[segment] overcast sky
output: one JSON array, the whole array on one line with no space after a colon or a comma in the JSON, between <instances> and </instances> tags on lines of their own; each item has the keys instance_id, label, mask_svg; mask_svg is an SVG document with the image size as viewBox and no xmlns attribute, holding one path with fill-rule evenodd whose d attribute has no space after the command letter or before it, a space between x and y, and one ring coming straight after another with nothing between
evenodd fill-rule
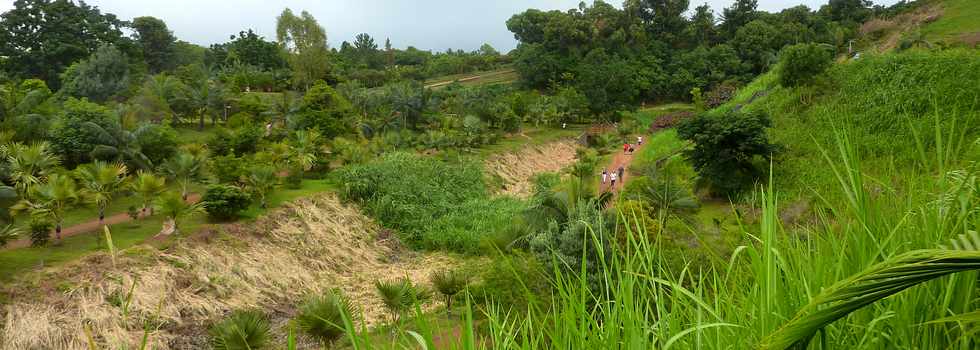
<instances>
[{"instance_id":1,"label":"overcast sky","mask_svg":"<svg viewBox=\"0 0 980 350\"><path fill-rule=\"evenodd\" d=\"M513 15L529 8L546 10L559 9L563 10L576 7L581 0L478 0L287 0L279 1L257 0L88 0L89 4L97 6L104 12L110 12L125 20L140 16L153 16L164 20L179 39L205 46L228 41L229 36L250 27L271 41L275 34L275 17L287 6L298 14L302 10L308 10L327 31L328 41L332 47L338 47L343 40L352 41L356 33L367 32L382 46L386 37L390 37L393 45L398 48L409 46L440 51L450 48L475 49L484 43L488 43L504 53L517 45L504 22ZM815 9L828 0L758 0L760 10L772 11L803 4ZM691 8L707 1L719 15L722 8L729 6L735 0L691 0ZM0 12L12 8L14 0L0 0ZM898 0L874 0L875 3L891 4ZM623 0L606 1L619 6Z\"/></svg>"}]
</instances>

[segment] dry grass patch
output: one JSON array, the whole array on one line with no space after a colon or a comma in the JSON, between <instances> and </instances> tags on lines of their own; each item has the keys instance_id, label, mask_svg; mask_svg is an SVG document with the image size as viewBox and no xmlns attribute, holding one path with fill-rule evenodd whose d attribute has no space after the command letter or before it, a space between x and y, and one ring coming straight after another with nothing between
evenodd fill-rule
<instances>
[{"instance_id":1,"label":"dry grass patch","mask_svg":"<svg viewBox=\"0 0 980 350\"><path fill-rule=\"evenodd\" d=\"M266 310L280 329L293 314L293 307L308 295L336 288L341 289L361 310L364 323L375 326L385 314L372 286L375 280L407 276L417 283L427 283L430 273L453 263L453 258L439 255L422 255L407 251L388 241L379 241L379 227L356 208L343 204L333 195L296 202L247 226L233 225L222 230L187 238L165 252L142 248L127 251L114 269L105 255L96 255L10 289L12 302L5 307L0 335L0 349L71 349L87 347L86 324L98 346L110 348L138 348L145 329L149 329L151 348L187 349L207 347L207 328L232 310L255 307Z\"/></svg>"},{"instance_id":2,"label":"dry grass patch","mask_svg":"<svg viewBox=\"0 0 980 350\"><path fill-rule=\"evenodd\" d=\"M503 181L503 187L500 193L525 198L531 195L533 190L532 180L534 175L545 172L553 172L558 171L575 162L577 143L573 140L562 140L546 144L535 146L518 151L494 156L488 159L485 164L486 168L489 172L498 175Z\"/></svg>"}]
</instances>

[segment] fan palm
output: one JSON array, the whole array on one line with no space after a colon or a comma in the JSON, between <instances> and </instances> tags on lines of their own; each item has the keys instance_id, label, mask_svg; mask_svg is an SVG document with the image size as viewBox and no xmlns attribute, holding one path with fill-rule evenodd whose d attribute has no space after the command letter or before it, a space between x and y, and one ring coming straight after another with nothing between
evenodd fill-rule
<instances>
[{"instance_id":1,"label":"fan palm","mask_svg":"<svg viewBox=\"0 0 980 350\"><path fill-rule=\"evenodd\" d=\"M188 194L188 190L191 183L200 182L205 179L204 169L205 169L202 159L187 153L181 153L164 162L160 168L161 172L169 179L173 180L180 186L182 198L186 200Z\"/></svg>"},{"instance_id":2,"label":"fan palm","mask_svg":"<svg viewBox=\"0 0 980 350\"><path fill-rule=\"evenodd\" d=\"M315 163L320 149L321 136L318 131L311 129L296 132L294 141L291 148L291 152L295 161L299 166L302 171L309 171Z\"/></svg>"},{"instance_id":3,"label":"fan palm","mask_svg":"<svg viewBox=\"0 0 980 350\"><path fill-rule=\"evenodd\" d=\"M192 214L202 212L203 208L200 203L189 203L177 192L166 192L157 199L156 204L156 208L165 216L173 221L174 225L174 232L179 234L179 220L180 220Z\"/></svg>"},{"instance_id":4,"label":"fan palm","mask_svg":"<svg viewBox=\"0 0 980 350\"><path fill-rule=\"evenodd\" d=\"M271 167L265 166L261 166L251 169L249 173L245 178L245 184L260 200L260 208L266 208L267 204L267 197L275 188L278 184L279 180L275 170Z\"/></svg>"},{"instance_id":5,"label":"fan palm","mask_svg":"<svg viewBox=\"0 0 980 350\"><path fill-rule=\"evenodd\" d=\"M344 321L345 317L350 318L354 310L353 305L347 299L335 292L328 292L321 295L312 297L301 306L296 318L296 322L300 329L312 337L317 339L325 343L329 343L335 340L345 332Z\"/></svg>"},{"instance_id":6,"label":"fan palm","mask_svg":"<svg viewBox=\"0 0 980 350\"><path fill-rule=\"evenodd\" d=\"M75 170L76 177L80 182L82 188L81 193L83 197L90 201L98 207L100 225L104 223L105 211L113 197L113 195L126 185L127 179L127 170L126 166L120 163L109 163L97 161L92 163L82 165Z\"/></svg>"},{"instance_id":7,"label":"fan palm","mask_svg":"<svg viewBox=\"0 0 980 350\"><path fill-rule=\"evenodd\" d=\"M384 306L390 313L392 323L397 325L400 315L417 305L423 304L431 298L430 292L415 285L407 277L396 281L376 281L375 286Z\"/></svg>"},{"instance_id":8,"label":"fan palm","mask_svg":"<svg viewBox=\"0 0 980 350\"><path fill-rule=\"evenodd\" d=\"M678 211L693 210L698 208L697 199L685 188L673 182L663 181L645 188L642 194L654 207L669 212Z\"/></svg>"},{"instance_id":9,"label":"fan palm","mask_svg":"<svg viewBox=\"0 0 980 350\"><path fill-rule=\"evenodd\" d=\"M10 170L10 177L21 196L26 196L32 187L42 182L49 173L60 164L60 160L52 151L50 145L46 142L39 142L29 145L24 145L19 143L15 143L8 146L6 152Z\"/></svg>"},{"instance_id":10,"label":"fan palm","mask_svg":"<svg viewBox=\"0 0 980 350\"><path fill-rule=\"evenodd\" d=\"M7 224L9 225L0 226L0 247L4 246L9 242L16 238L20 233L20 229L12 224Z\"/></svg>"},{"instance_id":11,"label":"fan palm","mask_svg":"<svg viewBox=\"0 0 980 350\"><path fill-rule=\"evenodd\" d=\"M152 209L149 204L154 201L155 198L166 190L166 185L164 179L149 172L143 171L139 171L133 182L131 184L131 188L140 199L142 205L141 209L142 217L146 216L147 209L151 209L150 213L152 216Z\"/></svg>"},{"instance_id":12,"label":"fan palm","mask_svg":"<svg viewBox=\"0 0 980 350\"><path fill-rule=\"evenodd\" d=\"M458 271L448 270L444 270L433 273L430 278L432 283L435 288L445 299L447 315L451 315L452 299L453 301L454 296L464 290L469 282L466 276Z\"/></svg>"},{"instance_id":13,"label":"fan palm","mask_svg":"<svg viewBox=\"0 0 980 350\"><path fill-rule=\"evenodd\" d=\"M60 241L65 211L79 202L79 195L76 183L70 176L62 174L52 174L47 179L47 181L31 188L30 194L15 205L12 209L17 212L27 211L34 217L50 219L55 225L56 238Z\"/></svg>"},{"instance_id":14,"label":"fan palm","mask_svg":"<svg viewBox=\"0 0 980 350\"><path fill-rule=\"evenodd\" d=\"M269 336L271 329L270 323L264 314L258 311L248 310L250 311L239 311L234 312L221 322L214 325L210 330L210 334L212 338L212 348L219 350L254 350L266 348L269 342Z\"/></svg>"}]
</instances>

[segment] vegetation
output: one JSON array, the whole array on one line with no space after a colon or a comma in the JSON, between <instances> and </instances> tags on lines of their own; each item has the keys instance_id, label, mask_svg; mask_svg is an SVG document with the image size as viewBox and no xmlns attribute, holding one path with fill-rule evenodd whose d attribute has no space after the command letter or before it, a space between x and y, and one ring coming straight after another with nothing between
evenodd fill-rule
<instances>
[{"instance_id":1,"label":"vegetation","mask_svg":"<svg viewBox=\"0 0 980 350\"><path fill-rule=\"evenodd\" d=\"M346 331L344 318L354 314L354 308L350 302L335 292L327 292L321 295L313 296L301 305L295 321L299 328L309 336L328 345L341 337Z\"/></svg>"},{"instance_id":2,"label":"vegetation","mask_svg":"<svg viewBox=\"0 0 980 350\"><path fill-rule=\"evenodd\" d=\"M262 349L267 347L271 341L269 339L271 328L270 324L265 315L258 311L251 310L232 312L227 318L216 324L211 328L210 332L212 339L211 345L214 349L231 350L254 349Z\"/></svg>"},{"instance_id":3,"label":"vegetation","mask_svg":"<svg viewBox=\"0 0 980 350\"><path fill-rule=\"evenodd\" d=\"M249 207L251 203L251 197L244 191L237 187L228 185L209 185L201 200L203 208L212 218L220 220L228 220L237 218L240 213Z\"/></svg>"}]
</instances>

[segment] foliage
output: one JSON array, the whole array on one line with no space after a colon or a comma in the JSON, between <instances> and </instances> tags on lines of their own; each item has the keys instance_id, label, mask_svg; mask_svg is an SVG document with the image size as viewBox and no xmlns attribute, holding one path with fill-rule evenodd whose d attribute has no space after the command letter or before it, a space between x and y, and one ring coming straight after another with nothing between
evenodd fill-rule
<instances>
[{"instance_id":1,"label":"foliage","mask_svg":"<svg viewBox=\"0 0 980 350\"><path fill-rule=\"evenodd\" d=\"M481 266L479 278L469 289L475 302L488 305L494 304L505 305L507 309L515 313L523 313L530 309L537 307L545 307L546 303L553 291L551 283L552 277L547 271L550 265L544 265L535 257L525 253L517 253L510 255L503 255L489 261L487 266Z\"/></svg>"},{"instance_id":2,"label":"foliage","mask_svg":"<svg viewBox=\"0 0 980 350\"><path fill-rule=\"evenodd\" d=\"M325 83L319 82L307 91L303 98L300 111L291 122L290 127L295 130L317 129L322 136L329 139L352 132L350 121L353 112L350 102L331 87Z\"/></svg>"},{"instance_id":3,"label":"foliage","mask_svg":"<svg viewBox=\"0 0 980 350\"><path fill-rule=\"evenodd\" d=\"M350 301L335 291L330 291L310 298L299 307L295 321L299 328L309 336L325 344L329 344L336 340L345 333L345 318L352 319L354 308Z\"/></svg>"},{"instance_id":4,"label":"foliage","mask_svg":"<svg viewBox=\"0 0 980 350\"><path fill-rule=\"evenodd\" d=\"M214 44L210 47L208 60L219 67L228 66L234 64L242 64L257 67L266 71L271 71L286 68L287 64L282 48L274 42L265 40L262 36L257 35L251 28L247 30L239 32L237 36L232 36L231 41L221 44Z\"/></svg>"},{"instance_id":5,"label":"foliage","mask_svg":"<svg viewBox=\"0 0 980 350\"><path fill-rule=\"evenodd\" d=\"M228 154L226 155L220 155L212 157L209 163L209 173L215 177L219 183L233 183L238 182L244 177L247 172L247 162L246 158L236 156L232 154Z\"/></svg>"},{"instance_id":6,"label":"foliage","mask_svg":"<svg viewBox=\"0 0 980 350\"><path fill-rule=\"evenodd\" d=\"M204 211L200 203L188 203L179 192L171 191L164 193L157 198L156 203L156 208L166 217L173 221L175 233L179 233L179 221L192 214Z\"/></svg>"},{"instance_id":7,"label":"foliage","mask_svg":"<svg viewBox=\"0 0 980 350\"><path fill-rule=\"evenodd\" d=\"M270 323L265 315L259 311L253 310L239 310L233 312L225 319L211 327L210 331L212 347L217 350L254 350L266 348L269 344L269 340L271 329Z\"/></svg>"},{"instance_id":8,"label":"foliage","mask_svg":"<svg viewBox=\"0 0 980 350\"><path fill-rule=\"evenodd\" d=\"M121 126L118 120L108 108L84 99L69 98L64 104L64 113L61 120L57 123L51 131L50 140L55 151L61 156L65 166L71 168L83 163L89 162L93 159L91 155L98 145L116 148L119 144L116 135L121 135Z\"/></svg>"},{"instance_id":9,"label":"foliage","mask_svg":"<svg viewBox=\"0 0 980 350\"><path fill-rule=\"evenodd\" d=\"M430 222L421 235L422 248L436 250L442 250L468 254L478 254L489 253L495 248L504 248L492 246L507 238L514 217L519 216L526 206L519 201L511 198L476 198L460 203L448 213ZM511 242L502 242L505 246Z\"/></svg>"},{"instance_id":10,"label":"foliage","mask_svg":"<svg viewBox=\"0 0 980 350\"><path fill-rule=\"evenodd\" d=\"M430 280L436 291L440 293L445 299L445 306L447 311L447 315L451 314L451 310L453 303L453 298L459 293L464 291L469 283L469 279L463 272L455 270L442 270L434 272L430 277Z\"/></svg>"},{"instance_id":11,"label":"foliage","mask_svg":"<svg viewBox=\"0 0 980 350\"><path fill-rule=\"evenodd\" d=\"M62 86L61 93L78 98L85 98L98 102L104 102L128 89L130 84L128 61L125 55L113 45L102 45L91 56L68 67L61 76Z\"/></svg>"},{"instance_id":12,"label":"foliage","mask_svg":"<svg viewBox=\"0 0 980 350\"><path fill-rule=\"evenodd\" d=\"M45 246L49 241L52 229L54 228L54 224L45 219L39 218L32 218L29 223L29 228L31 244L34 247L38 247Z\"/></svg>"},{"instance_id":13,"label":"foliage","mask_svg":"<svg viewBox=\"0 0 980 350\"><path fill-rule=\"evenodd\" d=\"M20 228L12 224L8 224L0 227L0 248L4 247L7 243L17 238L21 233Z\"/></svg>"},{"instance_id":14,"label":"foliage","mask_svg":"<svg viewBox=\"0 0 980 350\"><path fill-rule=\"evenodd\" d=\"M166 190L165 178L154 175L153 173L141 170L137 172L136 176L131 184L130 183L131 188L138 198L142 206L141 211L145 216L147 209L150 208L150 204L162 193Z\"/></svg>"},{"instance_id":15,"label":"foliage","mask_svg":"<svg viewBox=\"0 0 980 350\"><path fill-rule=\"evenodd\" d=\"M96 205L99 210L99 217L100 221L104 219L106 208L112 200L116 193L128 186L127 167L120 163L111 164L99 161L83 165L75 169L75 176L79 181L82 188L81 193L82 197Z\"/></svg>"},{"instance_id":16,"label":"foliage","mask_svg":"<svg viewBox=\"0 0 980 350\"><path fill-rule=\"evenodd\" d=\"M187 153L181 153L164 162L160 167L161 173L165 175L168 179L175 181L180 187L182 197L186 199L189 191L189 186L193 183L203 182L205 179L205 167L204 160Z\"/></svg>"},{"instance_id":17,"label":"foliage","mask_svg":"<svg viewBox=\"0 0 980 350\"><path fill-rule=\"evenodd\" d=\"M204 210L213 218L220 220L228 220L237 218L239 213L247 209L251 203L251 198L248 193L235 186L217 184L208 186L201 200Z\"/></svg>"},{"instance_id":18,"label":"foliage","mask_svg":"<svg viewBox=\"0 0 980 350\"><path fill-rule=\"evenodd\" d=\"M324 28L318 24L316 20L310 13L303 11L298 17L287 7L276 19L276 33L277 40L287 51L289 63L293 71L294 81L298 86L302 86L307 88L319 79L324 79L329 69L329 51L327 47L327 38Z\"/></svg>"},{"instance_id":19,"label":"foliage","mask_svg":"<svg viewBox=\"0 0 980 350\"><path fill-rule=\"evenodd\" d=\"M733 195L753 184L763 172L756 164L757 158L768 160L775 149L773 144L769 141L766 130L771 124L769 117L760 112L730 112L729 114L717 116L701 115L683 122L678 128L678 137L693 143L693 147L685 152L685 155L700 175L702 179L714 192L725 195Z\"/></svg>"},{"instance_id":20,"label":"foliage","mask_svg":"<svg viewBox=\"0 0 980 350\"><path fill-rule=\"evenodd\" d=\"M2 146L2 150L5 155L8 169L8 176L21 196L25 196L30 192L31 188L43 182L47 177L59 164L60 160L52 151L50 144L43 142L38 142L30 145L26 145L15 143Z\"/></svg>"},{"instance_id":21,"label":"foliage","mask_svg":"<svg viewBox=\"0 0 980 350\"><path fill-rule=\"evenodd\" d=\"M278 186L279 180L276 169L268 166L257 166L250 169L243 179L246 187L259 201L261 208L266 208L268 195Z\"/></svg>"},{"instance_id":22,"label":"foliage","mask_svg":"<svg viewBox=\"0 0 980 350\"><path fill-rule=\"evenodd\" d=\"M150 72L155 73L173 68L176 39L168 28L165 22L157 18L146 16L133 18L131 25L134 31L133 35L134 39L139 46L142 52L142 56Z\"/></svg>"},{"instance_id":23,"label":"foliage","mask_svg":"<svg viewBox=\"0 0 980 350\"><path fill-rule=\"evenodd\" d=\"M78 204L80 197L76 182L67 174L55 174L49 175L45 182L31 188L30 192L11 209L17 212L29 212L32 217L45 219L54 222L57 239L61 239L60 235L66 211Z\"/></svg>"},{"instance_id":24,"label":"foliage","mask_svg":"<svg viewBox=\"0 0 980 350\"><path fill-rule=\"evenodd\" d=\"M391 323L398 324L402 315L415 307L427 303L431 297L431 292L424 288L416 285L407 277L393 281L375 281L375 287L376 291L384 306L391 315Z\"/></svg>"},{"instance_id":25,"label":"foliage","mask_svg":"<svg viewBox=\"0 0 980 350\"><path fill-rule=\"evenodd\" d=\"M777 68L780 84L787 87L812 84L816 76L822 74L832 63L833 58L831 54L826 48L816 44L796 44L798 45L787 46L781 51Z\"/></svg>"},{"instance_id":26,"label":"foliage","mask_svg":"<svg viewBox=\"0 0 980 350\"><path fill-rule=\"evenodd\" d=\"M433 158L398 152L384 155L379 159L368 163L346 167L334 173L338 181L343 185L342 194L346 199L360 201L365 209L382 224L400 231L402 240L415 247L424 247L423 235L434 221L456 210L458 206L471 199L484 198L487 192L480 166L471 162L453 163L444 162Z\"/></svg>"}]
</instances>

